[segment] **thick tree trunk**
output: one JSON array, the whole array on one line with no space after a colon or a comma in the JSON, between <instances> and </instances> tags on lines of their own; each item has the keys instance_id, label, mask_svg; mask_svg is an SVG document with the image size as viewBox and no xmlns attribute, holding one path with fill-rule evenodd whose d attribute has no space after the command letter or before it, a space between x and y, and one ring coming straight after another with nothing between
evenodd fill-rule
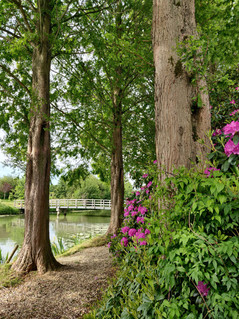
<instances>
[{"instance_id":1,"label":"thick tree trunk","mask_svg":"<svg viewBox=\"0 0 239 319\"><path fill-rule=\"evenodd\" d=\"M120 227L122 220L124 201L124 174L123 167L122 144L122 125L121 121L122 115L122 108L121 103L114 103L114 115L113 138L113 144L111 162L111 216L110 223L109 227L107 231L108 234L115 234L118 228Z\"/></svg>"},{"instance_id":2,"label":"thick tree trunk","mask_svg":"<svg viewBox=\"0 0 239 319\"><path fill-rule=\"evenodd\" d=\"M210 130L210 115L208 95L199 91L202 87L206 88L206 83L202 80L198 80L196 86L190 82L190 77L184 69L176 51L177 43L183 40L190 35L196 35L195 10L194 1L182 0L154 0L153 27L153 43L155 67L155 111L156 133L156 151L159 167L164 169L168 172L172 172L173 167L184 166L190 168L193 162L200 160L204 161L207 148L199 145L198 140L202 138L206 140L205 134ZM192 109L193 99L200 95L203 104L202 108L197 107L192 114Z\"/></svg>"},{"instance_id":3,"label":"thick tree trunk","mask_svg":"<svg viewBox=\"0 0 239 319\"><path fill-rule=\"evenodd\" d=\"M50 107L49 91L50 89L50 75L51 53L49 39L51 22L49 13L50 11L50 0L39 0L39 18L38 33L40 37L40 43L36 45L33 52L32 69L32 85L33 95L30 116L31 116L29 137L28 144L28 153L26 173L25 194L25 232L23 246L16 261L13 265L13 270L26 272L37 269L40 273L55 269L59 266L52 253L50 245L49 232L49 193L50 171L50 133L49 129Z\"/></svg>"}]
</instances>

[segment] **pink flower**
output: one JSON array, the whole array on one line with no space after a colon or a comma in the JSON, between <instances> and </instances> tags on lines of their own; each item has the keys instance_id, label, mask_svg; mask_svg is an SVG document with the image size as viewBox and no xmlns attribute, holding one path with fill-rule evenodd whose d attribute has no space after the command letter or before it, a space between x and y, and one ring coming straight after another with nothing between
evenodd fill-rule
<instances>
[{"instance_id":1,"label":"pink flower","mask_svg":"<svg viewBox=\"0 0 239 319\"><path fill-rule=\"evenodd\" d=\"M146 193L147 194L149 194L149 190L147 188Z\"/></svg>"},{"instance_id":2,"label":"pink flower","mask_svg":"<svg viewBox=\"0 0 239 319\"><path fill-rule=\"evenodd\" d=\"M150 234L150 230L148 229L146 229L145 232L146 236L148 234Z\"/></svg>"},{"instance_id":3,"label":"pink flower","mask_svg":"<svg viewBox=\"0 0 239 319\"><path fill-rule=\"evenodd\" d=\"M136 234L137 230L133 228L129 230L128 233L129 236L132 237Z\"/></svg>"},{"instance_id":4,"label":"pink flower","mask_svg":"<svg viewBox=\"0 0 239 319\"><path fill-rule=\"evenodd\" d=\"M212 109L214 107L210 105L210 109Z\"/></svg>"},{"instance_id":5,"label":"pink flower","mask_svg":"<svg viewBox=\"0 0 239 319\"><path fill-rule=\"evenodd\" d=\"M147 242L145 241L141 241L140 244L140 246L145 245L147 245Z\"/></svg>"},{"instance_id":6,"label":"pink flower","mask_svg":"<svg viewBox=\"0 0 239 319\"><path fill-rule=\"evenodd\" d=\"M144 175L141 177L146 178L148 177L148 174L142 174Z\"/></svg>"},{"instance_id":7,"label":"pink flower","mask_svg":"<svg viewBox=\"0 0 239 319\"><path fill-rule=\"evenodd\" d=\"M235 100L233 100L229 102L232 104L236 104Z\"/></svg>"},{"instance_id":8,"label":"pink flower","mask_svg":"<svg viewBox=\"0 0 239 319\"><path fill-rule=\"evenodd\" d=\"M115 234L111 236L111 239L113 239L118 236Z\"/></svg>"},{"instance_id":9,"label":"pink flower","mask_svg":"<svg viewBox=\"0 0 239 319\"><path fill-rule=\"evenodd\" d=\"M124 213L124 217L125 217L129 216L129 212L128 211Z\"/></svg>"},{"instance_id":10,"label":"pink flower","mask_svg":"<svg viewBox=\"0 0 239 319\"><path fill-rule=\"evenodd\" d=\"M125 237L124 236L121 240L121 246L127 247L128 243L128 239Z\"/></svg>"},{"instance_id":11,"label":"pink flower","mask_svg":"<svg viewBox=\"0 0 239 319\"><path fill-rule=\"evenodd\" d=\"M138 232L135 234L137 238L138 239L144 238L143 239L145 238L145 234L140 232L138 234Z\"/></svg>"},{"instance_id":12,"label":"pink flower","mask_svg":"<svg viewBox=\"0 0 239 319\"><path fill-rule=\"evenodd\" d=\"M147 212L147 208L142 206L139 206L138 211L143 215Z\"/></svg>"},{"instance_id":13,"label":"pink flower","mask_svg":"<svg viewBox=\"0 0 239 319\"><path fill-rule=\"evenodd\" d=\"M239 87L234 88L238 91L239 89Z\"/></svg>"},{"instance_id":14,"label":"pink flower","mask_svg":"<svg viewBox=\"0 0 239 319\"><path fill-rule=\"evenodd\" d=\"M135 207L131 204L130 206L129 204L128 210L129 212L133 210L134 208Z\"/></svg>"},{"instance_id":15,"label":"pink flower","mask_svg":"<svg viewBox=\"0 0 239 319\"><path fill-rule=\"evenodd\" d=\"M127 233L130 228L131 227L126 226L122 228L121 231L121 232L125 234L126 233Z\"/></svg>"},{"instance_id":16,"label":"pink flower","mask_svg":"<svg viewBox=\"0 0 239 319\"><path fill-rule=\"evenodd\" d=\"M138 196L140 195L140 192L138 191L136 191L135 195Z\"/></svg>"},{"instance_id":17,"label":"pink flower","mask_svg":"<svg viewBox=\"0 0 239 319\"><path fill-rule=\"evenodd\" d=\"M239 142L236 146L234 143L232 140L233 139L229 139L227 143L225 145L224 150L225 154L229 157L231 154L235 154L239 155Z\"/></svg>"},{"instance_id":18,"label":"pink flower","mask_svg":"<svg viewBox=\"0 0 239 319\"><path fill-rule=\"evenodd\" d=\"M239 132L239 121L233 121L229 124L228 124L223 128L224 134L232 134L234 136L236 132Z\"/></svg>"},{"instance_id":19,"label":"pink flower","mask_svg":"<svg viewBox=\"0 0 239 319\"><path fill-rule=\"evenodd\" d=\"M213 132L212 136L215 136L223 134L221 133L223 132L219 129L217 129Z\"/></svg>"},{"instance_id":20,"label":"pink flower","mask_svg":"<svg viewBox=\"0 0 239 319\"><path fill-rule=\"evenodd\" d=\"M136 222L138 223L142 222L140 223L144 223L144 217L139 217L141 216L137 217Z\"/></svg>"},{"instance_id":21,"label":"pink flower","mask_svg":"<svg viewBox=\"0 0 239 319\"><path fill-rule=\"evenodd\" d=\"M132 218L133 217L139 213L137 211L133 211L131 214Z\"/></svg>"},{"instance_id":22,"label":"pink flower","mask_svg":"<svg viewBox=\"0 0 239 319\"><path fill-rule=\"evenodd\" d=\"M109 249L111 245L111 242L110 241L107 245Z\"/></svg>"},{"instance_id":23,"label":"pink flower","mask_svg":"<svg viewBox=\"0 0 239 319\"><path fill-rule=\"evenodd\" d=\"M207 284L203 284L205 283L203 281L199 281L197 286L196 286L198 290L202 296L207 296L210 288L207 288Z\"/></svg>"},{"instance_id":24,"label":"pink flower","mask_svg":"<svg viewBox=\"0 0 239 319\"><path fill-rule=\"evenodd\" d=\"M152 185L152 181L150 181L147 185L147 187L150 187Z\"/></svg>"},{"instance_id":25,"label":"pink flower","mask_svg":"<svg viewBox=\"0 0 239 319\"><path fill-rule=\"evenodd\" d=\"M231 116L235 115L238 111L239 113L239 109L236 110L234 110L231 114L230 112L230 116Z\"/></svg>"},{"instance_id":26,"label":"pink flower","mask_svg":"<svg viewBox=\"0 0 239 319\"><path fill-rule=\"evenodd\" d=\"M212 172L215 171L220 171L220 169L217 169L213 167L209 168L207 168L204 172L205 175L206 173L207 177L213 177L213 176Z\"/></svg>"},{"instance_id":27,"label":"pink flower","mask_svg":"<svg viewBox=\"0 0 239 319\"><path fill-rule=\"evenodd\" d=\"M145 188L145 186L141 187L141 190L144 190Z\"/></svg>"},{"instance_id":28,"label":"pink flower","mask_svg":"<svg viewBox=\"0 0 239 319\"><path fill-rule=\"evenodd\" d=\"M154 159L153 164L157 164L157 160L155 160Z\"/></svg>"}]
</instances>

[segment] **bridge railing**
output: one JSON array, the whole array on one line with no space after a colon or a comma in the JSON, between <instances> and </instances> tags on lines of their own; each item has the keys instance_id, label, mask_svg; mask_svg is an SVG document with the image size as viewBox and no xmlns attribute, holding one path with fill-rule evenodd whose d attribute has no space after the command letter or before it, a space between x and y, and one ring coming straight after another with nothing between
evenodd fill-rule
<instances>
[{"instance_id":1,"label":"bridge railing","mask_svg":"<svg viewBox=\"0 0 239 319\"><path fill-rule=\"evenodd\" d=\"M71 209L73 208L98 209L110 209L111 207L111 200L101 199L50 199L49 203L49 207L52 208L67 208ZM21 209L25 208L24 207L24 200L15 200L14 203L14 207Z\"/></svg>"}]
</instances>

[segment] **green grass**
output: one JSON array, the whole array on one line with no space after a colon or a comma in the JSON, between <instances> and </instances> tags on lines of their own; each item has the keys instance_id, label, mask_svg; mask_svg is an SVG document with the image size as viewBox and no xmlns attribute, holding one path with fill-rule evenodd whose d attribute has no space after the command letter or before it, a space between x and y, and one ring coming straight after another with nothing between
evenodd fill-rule
<instances>
[{"instance_id":1,"label":"green grass","mask_svg":"<svg viewBox=\"0 0 239 319\"><path fill-rule=\"evenodd\" d=\"M21 283L23 277L11 270L11 265L9 264L3 264L5 265L0 265L0 289L3 287L7 288L8 287L12 287Z\"/></svg>"},{"instance_id":2,"label":"green grass","mask_svg":"<svg viewBox=\"0 0 239 319\"><path fill-rule=\"evenodd\" d=\"M56 257L61 257L68 256L72 255L86 248L103 246L104 245L108 242L107 239L107 238L104 234L103 236L99 236L82 241L81 243L72 247L66 251Z\"/></svg>"},{"instance_id":3,"label":"green grass","mask_svg":"<svg viewBox=\"0 0 239 319\"><path fill-rule=\"evenodd\" d=\"M0 200L0 204L6 205L7 206L14 207L14 201L10 200L5 199L7 200L1 199Z\"/></svg>"}]
</instances>

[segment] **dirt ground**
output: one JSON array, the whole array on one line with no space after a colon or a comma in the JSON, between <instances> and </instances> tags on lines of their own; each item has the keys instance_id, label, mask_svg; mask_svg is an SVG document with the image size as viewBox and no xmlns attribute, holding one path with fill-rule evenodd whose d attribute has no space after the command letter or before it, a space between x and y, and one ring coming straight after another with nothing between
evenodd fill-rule
<instances>
[{"instance_id":1,"label":"dirt ground","mask_svg":"<svg viewBox=\"0 0 239 319\"><path fill-rule=\"evenodd\" d=\"M107 288L110 277L114 275L114 269L112 265L112 260L109 254L107 247L99 247L87 248L71 256L58 259L64 266L57 271L51 272L41 275L34 273L27 276L23 283L17 287L9 288L2 288L0 291L0 319L77 319L82 317L102 295L102 291Z\"/></svg>"}]
</instances>

